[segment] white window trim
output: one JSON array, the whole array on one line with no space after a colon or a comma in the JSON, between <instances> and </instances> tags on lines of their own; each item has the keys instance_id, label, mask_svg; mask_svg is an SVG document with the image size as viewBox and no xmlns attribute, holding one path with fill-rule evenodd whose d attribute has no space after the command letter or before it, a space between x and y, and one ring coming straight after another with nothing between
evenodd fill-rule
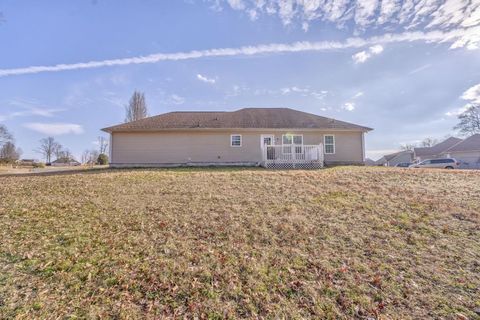
<instances>
[{"instance_id":1,"label":"white window trim","mask_svg":"<svg viewBox=\"0 0 480 320\"><path fill-rule=\"evenodd\" d=\"M324 135L324 140L323 138L324 146L324 153L327 154L335 154L336 150L336 146L335 135L331 134L326 134L328 135ZM328 144L329 145L333 145L333 152L329 153L325 152L327 151L326 148L327 145L326 141L326 137L332 137L333 139L333 144Z\"/></svg>"},{"instance_id":2,"label":"white window trim","mask_svg":"<svg viewBox=\"0 0 480 320\"><path fill-rule=\"evenodd\" d=\"M275 135L273 134L261 134L260 144L262 149L264 146L264 138L272 138L272 142L271 146L274 146L275 144Z\"/></svg>"},{"instance_id":3,"label":"white window trim","mask_svg":"<svg viewBox=\"0 0 480 320\"><path fill-rule=\"evenodd\" d=\"M303 151L304 139L303 134L282 134L282 153L287 154L295 154L295 149L293 149L297 146L301 146ZM294 136L301 136L302 138L302 143L300 144L294 144ZM292 143L290 144L284 144L284 136L288 136L289 135L293 138L291 139ZM291 148L291 152L284 152L285 149L283 148L286 146L290 146Z\"/></svg>"},{"instance_id":4,"label":"white window trim","mask_svg":"<svg viewBox=\"0 0 480 320\"><path fill-rule=\"evenodd\" d=\"M242 147L243 141L242 135L240 134L231 134L230 137L230 147ZM231 139L235 136L239 136L240 138L240 145L233 145L233 140Z\"/></svg>"},{"instance_id":5,"label":"white window trim","mask_svg":"<svg viewBox=\"0 0 480 320\"><path fill-rule=\"evenodd\" d=\"M303 145L304 143L303 134L282 134L282 145ZM284 136L292 136L292 143L290 144L285 144L283 143L284 139L283 141ZM302 138L302 143L300 144L294 144L294 139L293 137L295 136L301 136Z\"/></svg>"}]
</instances>

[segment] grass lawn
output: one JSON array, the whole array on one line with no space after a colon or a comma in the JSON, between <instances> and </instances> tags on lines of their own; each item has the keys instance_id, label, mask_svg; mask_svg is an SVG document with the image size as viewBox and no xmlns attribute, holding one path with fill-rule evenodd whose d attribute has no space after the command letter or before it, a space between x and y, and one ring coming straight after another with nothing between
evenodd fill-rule
<instances>
[{"instance_id":1,"label":"grass lawn","mask_svg":"<svg viewBox=\"0 0 480 320\"><path fill-rule=\"evenodd\" d=\"M471 319L479 319L475 311L480 307L480 171L409 170L378 168L341 167L315 171L271 171L256 169L225 169L111 170L44 176L0 176L0 318L40 319L87 318L198 318L202 319L245 318L344 318L417 319L434 318L461 319L462 315Z\"/></svg>"}]
</instances>

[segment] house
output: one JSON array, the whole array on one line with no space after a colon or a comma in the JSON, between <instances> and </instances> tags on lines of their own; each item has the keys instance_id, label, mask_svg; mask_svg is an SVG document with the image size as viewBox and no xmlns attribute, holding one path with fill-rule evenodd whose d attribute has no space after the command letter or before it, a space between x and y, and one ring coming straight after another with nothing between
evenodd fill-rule
<instances>
[{"instance_id":1,"label":"house","mask_svg":"<svg viewBox=\"0 0 480 320\"><path fill-rule=\"evenodd\" d=\"M463 140L455 137L451 137L431 147L422 147L414 148L414 159L419 162L428 159L432 159L442 157L442 154L447 150Z\"/></svg>"},{"instance_id":2,"label":"house","mask_svg":"<svg viewBox=\"0 0 480 320\"><path fill-rule=\"evenodd\" d=\"M229 112L172 112L102 129L110 134L110 165L115 167L150 166L176 166L235 165L252 166L263 165L267 167L317 167L325 164L364 164L365 152L364 136L371 128L286 108L246 108Z\"/></svg>"},{"instance_id":3,"label":"house","mask_svg":"<svg viewBox=\"0 0 480 320\"><path fill-rule=\"evenodd\" d=\"M378 165L375 163L377 162L369 158L366 158L364 161L364 165L367 166L374 166Z\"/></svg>"},{"instance_id":4,"label":"house","mask_svg":"<svg viewBox=\"0 0 480 320\"><path fill-rule=\"evenodd\" d=\"M59 167L62 166L77 166L81 165L81 163L73 159L64 158L60 158L56 160L52 162L51 161L51 166Z\"/></svg>"},{"instance_id":5,"label":"house","mask_svg":"<svg viewBox=\"0 0 480 320\"><path fill-rule=\"evenodd\" d=\"M34 159L19 159L21 160L17 160L16 162L18 166L33 166L38 163L40 162Z\"/></svg>"},{"instance_id":6,"label":"house","mask_svg":"<svg viewBox=\"0 0 480 320\"><path fill-rule=\"evenodd\" d=\"M471 169L480 169L480 134L475 134L467 138L454 145L443 152L442 152L441 156L446 157L451 157L455 159L460 162L460 168Z\"/></svg>"},{"instance_id":7,"label":"house","mask_svg":"<svg viewBox=\"0 0 480 320\"><path fill-rule=\"evenodd\" d=\"M413 151L407 150L403 151L402 151L386 155L376 161L376 165L383 166L391 166L393 167L400 163L409 163L413 162Z\"/></svg>"},{"instance_id":8,"label":"house","mask_svg":"<svg viewBox=\"0 0 480 320\"><path fill-rule=\"evenodd\" d=\"M465 139L461 139L453 137L447 139L431 147L417 148L414 149L414 154L416 161L422 161L426 159L433 159L443 157L451 157L456 159L460 164L460 168L471 169L480 169L480 134L475 134Z\"/></svg>"}]
</instances>

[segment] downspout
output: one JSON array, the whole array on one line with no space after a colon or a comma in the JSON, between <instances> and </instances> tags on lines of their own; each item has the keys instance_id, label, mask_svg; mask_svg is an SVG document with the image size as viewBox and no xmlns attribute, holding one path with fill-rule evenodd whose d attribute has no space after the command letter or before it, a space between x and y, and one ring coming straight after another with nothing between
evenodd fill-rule
<instances>
[{"instance_id":1,"label":"downspout","mask_svg":"<svg viewBox=\"0 0 480 320\"><path fill-rule=\"evenodd\" d=\"M365 132L362 132L362 163L365 164Z\"/></svg>"},{"instance_id":2,"label":"downspout","mask_svg":"<svg viewBox=\"0 0 480 320\"><path fill-rule=\"evenodd\" d=\"M109 151L109 162L110 164L113 163L113 144L112 146L113 142L113 132L110 133Z\"/></svg>"}]
</instances>

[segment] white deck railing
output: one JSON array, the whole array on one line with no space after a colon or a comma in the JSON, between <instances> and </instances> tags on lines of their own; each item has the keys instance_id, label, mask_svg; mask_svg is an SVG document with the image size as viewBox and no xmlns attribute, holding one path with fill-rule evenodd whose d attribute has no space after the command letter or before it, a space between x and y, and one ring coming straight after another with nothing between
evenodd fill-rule
<instances>
[{"instance_id":1,"label":"white deck railing","mask_svg":"<svg viewBox=\"0 0 480 320\"><path fill-rule=\"evenodd\" d=\"M318 145L265 145L262 150L263 154L263 162L265 167L270 168L307 168L312 167L314 168L323 167L324 157L322 144Z\"/></svg>"}]
</instances>

